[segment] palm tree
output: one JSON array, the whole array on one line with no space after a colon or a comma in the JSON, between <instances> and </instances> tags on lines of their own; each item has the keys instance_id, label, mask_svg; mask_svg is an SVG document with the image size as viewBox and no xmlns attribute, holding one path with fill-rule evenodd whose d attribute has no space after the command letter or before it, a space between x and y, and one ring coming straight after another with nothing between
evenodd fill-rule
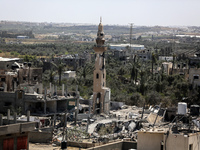
<instances>
[{"instance_id":1,"label":"palm tree","mask_svg":"<svg viewBox=\"0 0 200 150\"><path fill-rule=\"evenodd\" d=\"M173 70L174 68L176 55L174 53L173 55L173 59L172 66L172 70L171 74L173 74Z\"/></svg>"},{"instance_id":2,"label":"palm tree","mask_svg":"<svg viewBox=\"0 0 200 150\"><path fill-rule=\"evenodd\" d=\"M134 62L133 63L129 63L130 72L131 80L134 80L136 84L137 81L138 75L138 73L140 69L141 64L140 63L139 59L134 58Z\"/></svg>"},{"instance_id":3,"label":"palm tree","mask_svg":"<svg viewBox=\"0 0 200 150\"><path fill-rule=\"evenodd\" d=\"M59 84L61 87L61 77L65 67L65 65L60 61L58 65L54 64L56 63L51 62L56 68L57 72L59 76Z\"/></svg>"},{"instance_id":4,"label":"palm tree","mask_svg":"<svg viewBox=\"0 0 200 150\"><path fill-rule=\"evenodd\" d=\"M145 93L145 88L146 90L145 85L145 71L142 69L140 72L140 78L141 76L140 85L140 91L143 96Z\"/></svg>"},{"instance_id":5,"label":"palm tree","mask_svg":"<svg viewBox=\"0 0 200 150\"><path fill-rule=\"evenodd\" d=\"M58 65L57 66L57 70L59 77L59 84L61 87L61 77L65 67L63 63L62 63Z\"/></svg>"},{"instance_id":6,"label":"palm tree","mask_svg":"<svg viewBox=\"0 0 200 150\"><path fill-rule=\"evenodd\" d=\"M52 83L54 82L54 79L56 72L52 70L50 70L49 75L49 82Z\"/></svg>"},{"instance_id":7,"label":"palm tree","mask_svg":"<svg viewBox=\"0 0 200 150\"><path fill-rule=\"evenodd\" d=\"M153 66L155 62L156 64L156 56L153 52L152 54L152 80L153 78Z\"/></svg>"},{"instance_id":8,"label":"palm tree","mask_svg":"<svg viewBox=\"0 0 200 150\"><path fill-rule=\"evenodd\" d=\"M86 63L85 65L77 70L77 72L79 75L81 79L83 77L85 80L87 76L92 73L92 72L94 68L94 66L89 63Z\"/></svg>"}]
</instances>

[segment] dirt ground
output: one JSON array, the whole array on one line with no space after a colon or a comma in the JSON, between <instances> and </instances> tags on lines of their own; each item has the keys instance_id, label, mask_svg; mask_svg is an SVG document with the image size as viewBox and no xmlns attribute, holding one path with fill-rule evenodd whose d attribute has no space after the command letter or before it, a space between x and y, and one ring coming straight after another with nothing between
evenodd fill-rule
<instances>
[{"instance_id":1,"label":"dirt ground","mask_svg":"<svg viewBox=\"0 0 200 150\"><path fill-rule=\"evenodd\" d=\"M51 145L53 144L49 144L37 143L29 143L29 150L61 150L61 149L60 145L59 147L57 146L55 147ZM79 148L73 147L67 147L67 150L79 150ZM83 149L81 148L81 150L85 150Z\"/></svg>"}]
</instances>

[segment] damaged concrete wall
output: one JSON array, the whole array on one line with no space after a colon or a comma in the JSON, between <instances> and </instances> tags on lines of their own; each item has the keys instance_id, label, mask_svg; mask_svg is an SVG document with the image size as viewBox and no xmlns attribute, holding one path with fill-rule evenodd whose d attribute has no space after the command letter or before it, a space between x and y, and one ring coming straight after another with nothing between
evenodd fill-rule
<instances>
[{"instance_id":1,"label":"damaged concrete wall","mask_svg":"<svg viewBox=\"0 0 200 150\"><path fill-rule=\"evenodd\" d=\"M186 136L185 138L184 135L178 134L170 134L169 133L168 138L165 134L164 139L166 139L167 137L166 143L166 148L170 150L170 149L173 150L171 149L176 150L189 150L189 146L188 141L189 143L189 137ZM194 150L199 150L197 149L191 149Z\"/></svg>"},{"instance_id":2,"label":"damaged concrete wall","mask_svg":"<svg viewBox=\"0 0 200 150\"><path fill-rule=\"evenodd\" d=\"M123 148L123 142L113 142L115 143L104 144L106 145L97 146L92 148L88 148L88 150L126 150L121 148Z\"/></svg>"},{"instance_id":3,"label":"damaged concrete wall","mask_svg":"<svg viewBox=\"0 0 200 150\"><path fill-rule=\"evenodd\" d=\"M199 141L200 137L200 133L193 133L189 134L189 140L188 144L189 142L188 149L189 149L190 145L193 149L194 150L199 150L200 148L200 142Z\"/></svg>"},{"instance_id":4,"label":"damaged concrete wall","mask_svg":"<svg viewBox=\"0 0 200 150\"><path fill-rule=\"evenodd\" d=\"M122 141L117 141L119 142L115 142L107 144L94 147L90 148L87 149L89 150L126 150L135 149L137 148L137 144L136 142Z\"/></svg>"},{"instance_id":5,"label":"damaged concrete wall","mask_svg":"<svg viewBox=\"0 0 200 150\"><path fill-rule=\"evenodd\" d=\"M154 133L148 132L138 132L138 139L137 146L137 150L160 150L161 146L161 142L163 141L163 134L165 133L158 133L152 132ZM172 150L174 148L170 149Z\"/></svg>"},{"instance_id":6,"label":"damaged concrete wall","mask_svg":"<svg viewBox=\"0 0 200 150\"><path fill-rule=\"evenodd\" d=\"M147 118L147 121L152 124L154 124L154 123L156 119L156 123L158 123L164 118L158 115L157 117L157 114L151 113L150 113Z\"/></svg>"},{"instance_id":7,"label":"damaged concrete wall","mask_svg":"<svg viewBox=\"0 0 200 150\"><path fill-rule=\"evenodd\" d=\"M121 109L122 106L126 104L124 102L120 102L110 101L110 110L116 110Z\"/></svg>"},{"instance_id":8,"label":"damaged concrete wall","mask_svg":"<svg viewBox=\"0 0 200 150\"><path fill-rule=\"evenodd\" d=\"M67 108L67 101L65 100L59 100L61 101L57 101L57 110L58 112L62 112L66 110Z\"/></svg>"},{"instance_id":9,"label":"damaged concrete wall","mask_svg":"<svg viewBox=\"0 0 200 150\"><path fill-rule=\"evenodd\" d=\"M104 105L103 110L104 108L104 113L109 114L110 108L110 99L111 91L108 87L107 90L105 92Z\"/></svg>"},{"instance_id":10,"label":"damaged concrete wall","mask_svg":"<svg viewBox=\"0 0 200 150\"><path fill-rule=\"evenodd\" d=\"M29 134L29 141L35 143L50 143L48 142L52 141L52 133L54 132L50 131L46 131L40 130L42 131L31 131Z\"/></svg>"},{"instance_id":11,"label":"damaged concrete wall","mask_svg":"<svg viewBox=\"0 0 200 150\"><path fill-rule=\"evenodd\" d=\"M13 109L19 107L23 107L24 103L23 102L24 96L24 92L18 93L21 91L16 91L15 93L13 92L0 92L0 112L2 113L6 113L7 111L7 109Z\"/></svg>"},{"instance_id":12,"label":"damaged concrete wall","mask_svg":"<svg viewBox=\"0 0 200 150\"><path fill-rule=\"evenodd\" d=\"M28 107L30 104L30 102L34 102L35 101L36 103L37 99L37 95L26 95L23 90L19 90L14 93L15 92L0 92L0 113L6 113L7 111L7 109L9 109L13 110L14 108L18 109L20 106L22 109L22 113L26 113L25 110L26 109L28 109Z\"/></svg>"},{"instance_id":13,"label":"damaged concrete wall","mask_svg":"<svg viewBox=\"0 0 200 150\"><path fill-rule=\"evenodd\" d=\"M24 69L19 69L18 73L19 79L19 84L26 83L32 84L36 84L37 82L40 83L42 82L42 68L32 68L28 69L30 68L26 68Z\"/></svg>"},{"instance_id":14,"label":"damaged concrete wall","mask_svg":"<svg viewBox=\"0 0 200 150\"><path fill-rule=\"evenodd\" d=\"M56 113L57 111L57 102L55 101L47 101L46 105L47 109L47 113L48 112Z\"/></svg>"}]
</instances>

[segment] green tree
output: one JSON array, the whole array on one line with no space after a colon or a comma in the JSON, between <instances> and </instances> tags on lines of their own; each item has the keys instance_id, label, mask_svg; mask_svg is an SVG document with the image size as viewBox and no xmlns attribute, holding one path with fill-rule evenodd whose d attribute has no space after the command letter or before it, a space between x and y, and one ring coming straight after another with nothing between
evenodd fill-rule
<instances>
[{"instance_id":1,"label":"green tree","mask_svg":"<svg viewBox=\"0 0 200 150\"><path fill-rule=\"evenodd\" d=\"M53 65L55 66L57 74L58 74L59 78L59 84L61 87L61 82L62 74L65 68L65 66L61 61L60 59L58 63L59 64L56 64L52 62Z\"/></svg>"},{"instance_id":2,"label":"green tree","mask_svg":"<svg viewBox=\"0 0 200 150\"><path fill-rule=\"evenodd\" d=\"M153 52L152 55L152 61L151 59L152 65L152 80L153 78L154 72L153 67L154 69L153 65L154 67L154 63L156 63L157 59L156 61L156 56Z\"/></svg>"}]
</instances>

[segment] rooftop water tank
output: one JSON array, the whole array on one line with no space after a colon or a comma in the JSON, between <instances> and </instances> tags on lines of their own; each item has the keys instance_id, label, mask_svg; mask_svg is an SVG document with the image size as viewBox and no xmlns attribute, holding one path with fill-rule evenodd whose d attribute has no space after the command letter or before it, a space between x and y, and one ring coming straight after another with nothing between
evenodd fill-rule
<instances>
[{"instance_id":1,"label":"rooftop water tank","mask_svg":"<svg viewBox=\"0 0 200 150\"><path fill-rule=\"evenodd\" d=\"M200 109L199 105L191 105L190 108L190 115L193 116L198 116L199 114L199 107Z\"/></svg>"},{"instance_id":2,"label":"rooftop water tank","mask_svg":"<svg viewBox=\"0 0 200 150\"><path fill-rule=\"evenodd\" d=\"M185 115L187 112L187 103L181 102L179 102L178 105L178 114L181 115Z\"/></svg>"}]
</instances>

